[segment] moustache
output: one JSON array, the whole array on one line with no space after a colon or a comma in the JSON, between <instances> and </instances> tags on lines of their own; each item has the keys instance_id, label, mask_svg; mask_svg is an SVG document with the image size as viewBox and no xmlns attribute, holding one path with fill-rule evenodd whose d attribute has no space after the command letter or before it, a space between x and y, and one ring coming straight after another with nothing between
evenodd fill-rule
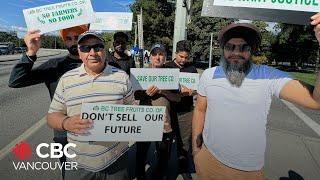
<instances>
[{"instance_id":1,"label":"moustache","mask_svg":"<svg viewBox=\"0 0 320 180\"><path fill-rule=\"evenodd\" d=\"M66 49L68 50L70 54L74 55L78 55L78 49L77 45L73 45L70 47Z\"/></svg>"},{"instance_id":2,"label":"moustache","mask_svg":"<svg viewBox=\"0 0 320 180\"><path fill-rule=\"evenodd\" d=\"M89 61L101 61L101 58L99 57L91 57L93 58L88 58Z\"/></svg>"},{"instance_id":3,"label":"moustache","mask_svg":"<svg viewBox=\"0 0 320 180\"><path fill-rule=\"evenodd\" d=\"M239 59L244 60L246 59L242 56L230 56L227 58L232 59Z\"/></svg>"}]
</instances>

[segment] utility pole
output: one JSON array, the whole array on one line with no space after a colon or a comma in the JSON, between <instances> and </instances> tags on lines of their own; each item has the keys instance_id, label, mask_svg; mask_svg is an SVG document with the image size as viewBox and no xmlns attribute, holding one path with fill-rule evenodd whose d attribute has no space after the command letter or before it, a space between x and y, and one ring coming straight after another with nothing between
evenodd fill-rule
<instances>
[{"instance_id":1,"label":"utility pole","mask_svg":"<svg viewBox=\"0 0 320 180\"><path fill-rule=\"evenodd\" d=\"M174 56L176 49L176 45L178 41L187 39L187 32L186 34L187 25L190 21L191 11L190 12L192 0L176 0L175 20L174 28L174 32L172 57L174 57Z\"/></svg>"},{"instance_id":2,"label":"utility pole","mask_svg":"<svg viewBox=\"0 0 320 180\"><path fill-rule=\"evenodd\" d=\"M137 22L133 22L135 31L135 34L134 47L138 46L137 45L138 36L137 38L138 35Z\"/></svg>"},{"instance_id":3,"label":"utility pole","mask_svg":"<svg viewBox=\"0 0 320 180\"><path fill-rule=\"evenodd\" d=\"M56 49L56 36L54 36L54 49Z\"/></svg>"},{"instance_id":4,"label":"utility pole","mask_svg":"<svg viewBox=\"0 0 320 180\"><path fill-rule=\"evenodd\" d=\"M143 32L143 23L142 10L142 6L140 9L140 15L137 15L138 25L138 40L140 52L140 60L139 58L140 64L140 68L144 67L143 66L144 50Z\"/></svg>"},{"instance_id":5,"label":"utility pole","mask_svg":"<svg viewBox=\"0 0 320 180\"><path fill-rule=\"evenodd\" d=\"M212 66L212 58L213 44L213 33L211 33L210 47L210 53L209 57L210 55L209 60L209 68L213 67Z\"/></svg>"}]
</instances>

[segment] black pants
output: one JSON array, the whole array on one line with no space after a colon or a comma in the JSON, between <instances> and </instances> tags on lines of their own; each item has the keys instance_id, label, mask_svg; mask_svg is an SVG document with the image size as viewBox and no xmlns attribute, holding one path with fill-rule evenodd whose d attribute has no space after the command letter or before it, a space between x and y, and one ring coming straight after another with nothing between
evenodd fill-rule
<instances>
[{"instance_id":1,"label":"black pants","mask_svg":"<svg viewBox=\"0 0 320 180\"><path fill-rule=\"evenodd\" d=\"M67 137L54 137L53 140L55 143L59 143L64 147L67 143L68 145ZM63 165L61 175L62 173L62 179L64 180L65 175L65 171L64 164L66 161L66 157L63 153L63 156L60 158L59 159L61 164Z\"/></svg>"},{"instance_id":2,"label":"black pants","mask_svg":"<svg viewBox=\"0 0 320 180\"><path fill-rule=\"evenodd\" d=\"M183 148L184 144L181 136L180 127L178 119L178 113L173 111L170 111L170 117L172 117L171 122L172 129L177 141L177 147L178 165L178 173L184 173L189 172L188 161L188 149L185 149ZM190 128L191 130L191 127Z\"/></svg>"},{"instance_id":3,"label":"black pants","mask_svg":"<svg viewBox=\"0 0 320 180\"><path fill-rule=\"evenodd\" d=\"M152 174L152 179L161 180L163 180L165 176L165 171L168 166L168 162L170 158L172 143L173 137L173 133L163 133L163 138L161 142L156 142L157 160L158 162L153 173ZM151 142L137 142L136 145L136 176L138 180L145 180L146 178L145 168L147 157L147 153L151 144Z\"/></svg>"}]
</instances>

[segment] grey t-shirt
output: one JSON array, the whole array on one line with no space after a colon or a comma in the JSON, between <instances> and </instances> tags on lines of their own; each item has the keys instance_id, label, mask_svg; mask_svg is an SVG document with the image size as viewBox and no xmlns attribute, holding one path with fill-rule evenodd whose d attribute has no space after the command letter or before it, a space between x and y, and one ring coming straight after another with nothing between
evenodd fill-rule
<instances>
[{"instance_id":1,"label":"grey t-shirt","mask_svg":"<svg viewBox=\"0 0 320 180\"><path fill-rule=\"evenodd\" d=\"M230 167L241 170L248 171L260 170L264 165L264 156L266 144L266 127L267 117L270 107L273 95L278 97L281 90L285 83L291 80L290 76L286 73L271 67L263 65L253 65L251 70L244 80L240 88L232 86L226 78L222 67L219 66L205 70L201 77L198 90L199 95L207 97L207 108L205 117L205 121L203 133L204 143L212 154L220 161L224 164Z\"/></svg>"}]
</instances>

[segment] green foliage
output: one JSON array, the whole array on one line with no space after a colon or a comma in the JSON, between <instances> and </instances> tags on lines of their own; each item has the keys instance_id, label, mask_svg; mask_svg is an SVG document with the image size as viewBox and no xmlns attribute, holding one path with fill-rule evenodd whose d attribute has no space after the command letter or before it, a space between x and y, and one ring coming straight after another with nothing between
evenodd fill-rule
<instances>
[{"instance_id":1,"label":"green foliage","mask_svg":"<svg viewBox=\"0 0 320 180\"><path fill-rule=\"evenodd\" d=\"M55 48L55 39L56 41L56 48L61 49L65 48L64 44L60 37L49 35L42 35L41 38L41 47L44 48ZM0 42L11 42L15 44L15 46L26 46L23 39L19 39L15 33L1 32L0 33Z\"/></svg>"},{"instance_id":2,"label":"green foliage","mask_svg":"<svg viewBox=\"0 0 320 180\"><path fill-rule=\"evenodd\" d=\"M266 22L262 21L252 21L252 23L260 29L261 34L262 38L261 43L259 50L256 54L258 56L263 57L263 60L261 59L257 61L260 62L262 60L263 63L267 63L268 59L270 64L272 59L272 54L271 50L272 44L274 44L276 40L276 35L271 32L267 30L268 25ZM267 59L264 59L265 58Z\"/></svg>"},{"instance_id":3,"label":"green foliage","mask_svg":"<svg viewBox=\"0 0 320 180\"><path fill-rule=\"evenodd\" d=\"M281 62L289 62L293 68L297 68L297 66L302 67L304 63L312 63L316 60L316 56L318 48L317 42L314 36L313 28L310 26L293 25L285 24L279 24L276 28L282 31L277 35L277 39L272 46L273 58Z\"/></svg>"},{"instance_id":4,"label":"green foliage","mask_svg":"<svg viewBox=\"0 0 320 180\"><path fill-rule=\"evenodd\" d=\"M42 35L41 38L41 47L44 48L49 48L54 49L56 44L56 48L59 49L64 49L65 47L65 46L61 38L57 36L47 35Z\"/></svg>"},{"instance_id":5,"label":"green foliage","mask_svg":"<svg viewBox=\"0 0 320 180\"><path fill-rule=\"evenodd\" d=\"M11 42L15 44L17 47L19 44L19 39L15 33L11 32L12 33L4 32L0 32L0 42Z\"/></svg>"},{"instance_id":6,"label":"green foliage","mask_svg":"<svg viewBox=\"0 0 320 180\"><path fill-rule=\"evenodd\" d=\"M316 80L316 74L312 72L290 72L291 75L297 79L302 81L311 85L314 85Z\"/></svg>"},{"instance_id":7,"label":"green foliage","mask_svg":"<svg viewBox=\"0 0 320 180\"><path fill-rule=\"evenodd\" d=\"M134 21L137 22L137 14L140 14L140 7L143 11L143 19L144 37L144 41L145 49L150 49L152 45L157 42L164 44L167 50L171 50L172 46L174 27L174 9L171 4L164 0L137 0L131 5L131 9L134 15ZM134 37L134 32L133 30L131 37Z\"/></svg>"},{"instance_id":8,"label":"green foliage","mask_svg":"<svg viewBox=\"0 0 320 180\"><path fill-rule=\"evenodd\" d=\"M208 61L210 53L210 34L213 33L213 40L215 40L215 45L213 49L213 56L215 60L218 60L220 56L220 50L218 47L217 39L219 31L233 20L229 19L218 18L206 17L201 16L203 0L194 0L192 6L192 11L193 13L191 17L191 22L188 26L188 30L187 37L190 41L192 45L192 51L191 53L193 61L198 61L202 60Z\"/></svg>"},{"instance_id":9,"label":"green foliage","mask_svg":"<svg viewBox=\"0 0 320 180\"><path fill-rule=\"evenodd\" d=\"M113 48L113 34L115 33L107 32L103 32L101 35L105 41L105 44L107 49L112 48Z\"/></svg>"},{"instance_id":10,"label":"green foliage","mask_svg":"<svg viewBox=\"0 0 320 180\"><path fill-rule=\"evenodd\" d=\"M268 59L265 55L255 56L253 54L252 59L253 63L258 64L266 64L268 61Z\"/></svg>"}]
</instances>

